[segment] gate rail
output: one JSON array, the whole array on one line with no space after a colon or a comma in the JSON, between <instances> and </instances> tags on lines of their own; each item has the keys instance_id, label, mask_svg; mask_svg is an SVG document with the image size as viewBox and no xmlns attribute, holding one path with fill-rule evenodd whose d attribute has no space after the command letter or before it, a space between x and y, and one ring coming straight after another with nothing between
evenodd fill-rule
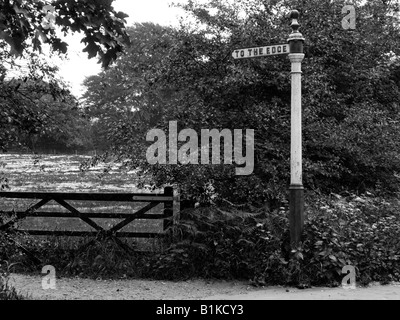
<instances>
[{"instance_id":1,"label":"gate rail","mask_svg":"<svg viewBox=\"0 0 400 320\"><path fill-rule=\"evenodd\" d=\"M0 212L7 214L15 218L1 225L0 226L0 231L7 231L11 229L14 223L27 217L40 217L79 218L94 229L95 231L53 230L31 230L27 229L17 230L32 235L79 236L114 237L120 244L118 237L139 238L153 238L162 235L162 233L136 232L120 232L121 229L136 219L163 219L163 232L179 219L179 193L171 187L165 187L162 193L155 194L145 193L64 193L42 192L0 192L0 198L19 199L33 199L41 200L24 211L4 211L0 206ZM82 212L75 208L65 200L93 201L106 202L147 202L148 204L133 213L88 213ZM42 212L36 211L52 200L53 200L70 212ZM100 226L90 218L105 218L124 219L107 230ZM148 214L147 212L159 204L164 204L163 214Z\"/></svg>"}]
</instances>

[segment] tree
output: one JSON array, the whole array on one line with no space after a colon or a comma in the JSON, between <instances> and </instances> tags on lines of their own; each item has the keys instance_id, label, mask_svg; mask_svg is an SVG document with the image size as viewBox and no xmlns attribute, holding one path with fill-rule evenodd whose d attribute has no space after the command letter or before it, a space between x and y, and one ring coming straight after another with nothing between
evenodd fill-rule
<instances>
[{"instance_id":1,"label":"tree","mask_svg":"<svg viewBox=\"0 0 400 320\"><path fill-rule=\"evenodd\" d=\"M175 31L168 27L164 27L150 23L137 24L127 29L131 44L127 49L127 54L123 56L112 66L98 75L87 78L84 83L86 91L83 97L87 115L93 120L93 127L96 132L97 145L106 146L115 146L120 149L130 146L124 144L123 140L131 145L141 145L143 134L151 127L156 125L160 118L161 105L169 102L171 93L165 86L161 87L154 85L157 81L157 74L162 66L162 60L168 57L169 52L175 44L172 39Z\"/></svg>"},{"instance_id":2,"label":"tree","mask_svg":"<svg viewBox=\"0 0 400 320\"><path fill-rule=\"evenodd\" d=\"M44 61L36 53L23 53L26 59L25 64L20 63L13 58L7 50L5 43L0 43L0 58L2 62L0 78L0 121L2 129L0 135L0 147L3 151L19 142L18 139L22 134L33 134L37 132L41 126L46 116L45 110L42 112L40 108L43 104L39 103L42 96L46 94L51 94L55 97L60 98L65 94L66 89L57 84L58 80L55 77L55 69ZM11 74L16 75L11 78Z\"/></svg>"},{"instance_id":3,"label":"tree","mask_svg":"<svg viewBox=\"0 0 400 320\"><path fill-rule=\"evenodd\" d=\"M128 16L121 12L117 12L113 9L111 0L96 1L92 0L75 1L71 0L64 1L56 0L50 2L40 1L12 0L0 1L0 58L1 62L0 71L0 107L2 131L0 135L0 147L4 150L17 143L18 138L26 136L37 136L43 131L43 127L59 118L63 114L54 114L54 106L58 103L65 104L65 100L71 100L68 90L57 76L58 67L51 65L43 59L41 54L42 44L49 44L53 54L67 53L68 44L59 39L55 27L65 34L69 32L83 32L82 40L86 45L84 51L88 53L89 59L98 56L103 67L108 67L122 52L129 39L126 33L124 18ZM47 102L42 99L47 95L51 95L57 101ZM23 58L17 62L16 57ZM49 116L55 117L50 121Z\"/></svg>"},{"instance_id":4,"label":"tree","mask_svg":"<svg viewBox=\"0 0 400 320\"><path fill-rule=\"evenodd\" d=\"M92 141L90 129L90 121L85 115L83 111L79 106L75 98L67 92L62 99L55 98L50 94L43 95L36 101L40 106L40 112L45 115L36 133L27 134L23 132L19 140L22 144L27 146L34 151L50 152L54 150L63 151L88 150L92 150ZM43 83L44 88L49 85L47 83Z\"/></svg>"},{"instance_id":5,"label":"tree","mask_svg":"<svg viewBox=\"0 0 400 320\"><path fill-rule=\"evenodd\" d=\"M15 148L19 148L23 145L27 146L35 151L36 145L45 139L52 141L60 146L69 147L73 146L77 147L90 144L88 134L83 132L90 129L89 121L84 117L83 111L79 109L78 102L62 84L59 80L51 77L51 68L45 64L40 64L44 62L35 61L32 65L28 65L28 67L41 67L36 71L45 73L48 81L46 81L36 72L31 73L22 78L14 78L2 83L1 87L2 89L0 96L2 130L0 136L0 146L4 151L11 147ZM45 66L50 68L44 71Z\"/></svg>"},{"instance_id":6,"label":"tree","mask_svg":"<svg viewBox=\"0 0 400 320\"><path fill-rule=\"evenodd\" d=\"M51 16L54 20L54 27L60 27L62 32L82 32L85 36L81 39L86 45L84 51L88 53L89 59L98 55L105 68L122 52L124 45L128 39L125 30L125 22L126 14L122 12L115 12L112 6L113 0L84 0L80 1L70 0L56 0L46 3L45 1L5 0L0 3L1 14L0 19L0 38L10 45L11 53L15 55L21 55L27 48L32 46L34 50L40 51L43 43L48 43L55 52L67 53L68 44L59 39L53 27L45 22L49 11L54 12Z\"/></svg>"},{"instance_id":7,"label":"tree","mask_svg":"<svg viewBox=\"0 0 400 320\"><path fill-rule=\"evenodd\" d=\"M398 76L400 51L398 46L400 42L399 21L393 14L399 7L397 2L370 1L364 5L360 0L356 2L357 30L344 30L341 24L344 1L299 1L295 0L277 1L250 0L230 2L211 0L201 4L191 1L183 7L191 17L173 34L172 43L167 56L161 54L156 65L145 69L146 77L142 77L141 85L156 93L166 90L173 94L156 105L158 120L156 127L166 130L170 120L179 120L179 129L192 128L198 132L203 128L254 129L256 134L255 147L255 171L250 177L235 176L233 166L149 165L142 154L146 148L145 133L139 138L131 134L131 124L123 119L115 127L114 151L140 164L146 173L151 173L157 186L166 183L178 183L186 194L199 198L206 193L206 186L211 183L219 197L236 203L277 204L285 199L289 181L290 137L290 64L285 56L233 61L231 55L234 49L277 43L285 43L291 30L288 12L296 7L300 12L301 31L306 39L305 47L306 55L303 65L304 181L305 187L329 193L347 190L362 192L369 188L384 187L385 191L397 191L400 168L400 137L397 133L400 128L400 87ZM152 114L153 106L143 104L140 109L142 114ZM134 45L146 47L146 43L137 39ZM129 77L133 74L126 70L120 77ZM150 122L145 122L148 129L152 128ZM100 105L102 100L94 98ZM142 144L131 143L131 139Z\"/></svg>"}]
</instances>

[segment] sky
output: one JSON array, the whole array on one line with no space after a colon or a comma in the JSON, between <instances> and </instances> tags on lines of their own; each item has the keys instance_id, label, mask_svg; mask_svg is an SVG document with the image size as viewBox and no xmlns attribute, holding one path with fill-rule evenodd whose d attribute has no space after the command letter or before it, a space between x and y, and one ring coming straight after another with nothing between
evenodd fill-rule
<instances>
[{"instance_id":1,"label":"sky","mask_svg":"<svg viewBox=\"0 0 400 320\"><path fill-rule=\"evenodd\" d=\"M164 25L172 25L177 26L179 17L182 12L179 8L170 7L171 0L116 0L112 3L116 11L122 11L128 14L127 25L129 26L136 22L152 22ZM68 35L64 40L69 44L68 61L59 61L60 74L71 86L72 93L76 96L80 97L84 89L81 84L86 77L97 74L102 70L97 58L87 59L87 53L82 52L84 45L79 42L81 37L78 33L77 35ZM175 3L180 2L185 2L185 0L174 0Z\"/></svg>"}]
</instances>

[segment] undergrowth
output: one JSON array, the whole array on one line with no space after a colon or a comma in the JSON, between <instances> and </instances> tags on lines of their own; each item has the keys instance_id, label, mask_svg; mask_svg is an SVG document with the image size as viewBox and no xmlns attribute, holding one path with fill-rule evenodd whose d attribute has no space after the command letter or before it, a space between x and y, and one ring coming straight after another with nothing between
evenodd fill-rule
<instances>
[{"instance_id":1,"label":"undergrowth","mask_svg":"<svg viewBox=\"0 0 400 320\"><path fill-rule=\"evenodd\" d=\"M13 265L10 265L6 262L2 262L4 263L0 263L0 300L26 300L27 298L26 296L22 295L16 291L16 289L9 284L10 269Z\"/></svg>"},{"instance_id":2,"label":"undergrowth","mask_svg":"<svg viewBox=\"0 0 400 320\"><path fill-rule=\"evenodd\" d=\"M306 217L302 245L295 250L291 250L288 229L288 207L282 207L273 211L262 208L248 212L234 208L208 207L182 211L179 223L167 230L159 252L141 252L124 249L112 240L94 241L89 246L81 247L90 240L86 239L79 242L54 238L39 240L24 235L14 236L20 243L40 260L42 265L38 266L30 262L26 254L12 247L15 242L0 246L2 258L11 262L19 262L19 272L37 272L43 265L53 265L59 275L98 278L144 278L174 280L195 278L239 279L248 280L254 285L335 286L339 285L344 276L341 271L345 265L355 266L357 283L365 285L375 280L384 283L400 280L400 215L398 211L398 200L385 200L379 197L350 195L346 196L332 195L328 197L308 196L307 200Z\"/></svg>"}]
</instances>

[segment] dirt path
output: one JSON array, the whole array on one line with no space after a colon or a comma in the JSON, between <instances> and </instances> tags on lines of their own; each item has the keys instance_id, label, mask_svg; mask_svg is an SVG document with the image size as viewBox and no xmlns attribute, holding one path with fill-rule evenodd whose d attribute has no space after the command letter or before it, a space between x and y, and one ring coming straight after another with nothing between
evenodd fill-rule
<instances>
[{"instance_id":1,"label":"dirt path","mask_svg":"<svg viewBox=\"0 0 400 320\"><path fill-rule=\"evenodd\" d=\"M400 300L400 282L386 286L372 285L367 288L346 289L340 288L313 288L301 290L299 289L278 287L256 288L250 286L244 282L237 282L193 280L180 282L137 280L95 280L75 278L56 279L56 289L42 290L42 278L38 276L32 276L12 274L9 282L21 293L30 295L31 299L40 300L296 300L300 299L311 300L321 299L378 300Z\"/></svg>"}]
</instances>

